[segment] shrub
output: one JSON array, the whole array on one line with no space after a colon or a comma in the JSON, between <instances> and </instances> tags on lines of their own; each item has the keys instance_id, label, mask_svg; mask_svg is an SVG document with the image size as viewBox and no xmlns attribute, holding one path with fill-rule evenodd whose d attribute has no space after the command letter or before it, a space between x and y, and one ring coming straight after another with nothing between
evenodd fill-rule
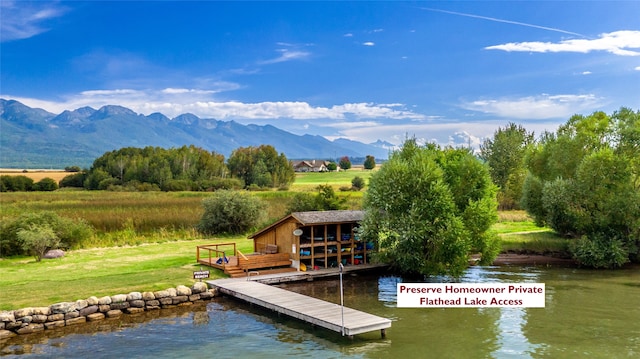
<instances>
[{"instance_id":1,"label":"shrub","mask_svg":"<svg viewBox=\"0 0 640 359\"><path fill-rule=\"evenodd\" d=\"M34 188L35 190L40 191L54 191L58 189L58 183L54 180L52 178L46 177L35 183Z\"/></svg>"},{"instance_id":2,"label":"shrub","mask_svg":"<svg viewBox=\"0 0 640 359\"><path fill-rule=\"evenodd\" d=\"M59 185L60 188L67 187L73 187L80 188L84 187L84 180L85 182L87 176L86 172L78 172L80 173L76 173L69 175L68 175L61 179Z\"/></svg>"},{"instance_id":3,"label":"shrub","mask_svg":"<svg viewBox=\"0 0 640 359\"><path fill-rule=\"evenodd\" d=\"M353 188L358 191L364 188L365 186L365 181L362 177L358 176L357 176L353 178L351 182Z\"/></svg>"},{"instance_id":4,"label":"shrub","mask_svg":"<svg viewBox=\"0 0 640 359\"><path fill-rule=\"evenodd\" d=\"M32 255L39 263L47 250L57 248L60 242L58 237L51 227L47 225L32 225L25 229L20 229L17 233L18 240L21 244L22 249Z\"/></svg>"},{"instance_id":5,"label":"shrub","mask_svg":"<svg viewBox=\"0 0 640 359\"><path fill-rule=\"evenodd\" d=\"M0 176L0 182L3 182L1 187L3 191L34 191L34 183L33 179L23 175L13 176L3 175L5 176Z\"/></svg>"},{"instance_id":6,"label":"shrub","mask_svg":"<svg viewBox=\"0 0 640 359\"><path fill-rule=\"evenodd\" d=\"M575 259L583 265L595 268L614 268L622 266L629 261L629 253L622 240L618 238L609 238L601 233L583 236L571 245L571 251Z\"/></svg>"},{"instance_id":7,"label":"shrub","mask_svg":"<svg viewBox=\"0 0 640 359\"><path fill-rule=\"evenodd\" d=\"M29 230L33 228L41 228L48 227L52 229L57 237L60 241L59 245L63 248L77 248L80 243L90 238L94 233L94 229L84 220L74 220L67 218L58 216L56 213L48 211L33 213L25 213L13 220L4 223L0 229L0 255L5 256L22 255L27 253L22 246L18 233L22 230Z\"/></svg>"},{"instance_id":8,"label":"shrub","mask_svg":"<svg viewBox=\"0 0 640 359\"><path fill-rule=\"evenodd\" d=\"M171 181L167 181L163 187L164 191L189 191L193 190L194 185L192 181L188 180L169 180Z\"/></svg>"},{"instance_id":9,"label":"shrub","mask_svg":"<svg viewBox=\"0 0 640 359\"><path fill-rule=\"evenodd\" d=\"M261 200L246 192L223 190L215 192L213 196L203 200L204 213L196 229L205 234L217 234L221 233L236 234L243 233L256 226L260 221L265 207Z\"/></svg>"}]
</instances>

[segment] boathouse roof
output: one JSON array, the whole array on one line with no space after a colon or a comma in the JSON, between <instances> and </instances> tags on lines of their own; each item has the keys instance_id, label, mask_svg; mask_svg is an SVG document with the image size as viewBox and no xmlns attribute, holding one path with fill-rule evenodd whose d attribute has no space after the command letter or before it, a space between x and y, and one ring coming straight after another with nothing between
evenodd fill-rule
<instances>
[{"instance_id":1,"label":"boathouse roof","mask_svg":"<svg viewBox=\"0 0 640 359\"><path fill-rule=\"evenodd\" d=\"M316 211L294 212L272 224L249 236L248 238L254 238L267 231L268 231L293 218L296 221L302 226L339 223L350 223L362 221L364 217L364 211L350 210L333 210L329 211Z\"/></svg>"}]
</instances>

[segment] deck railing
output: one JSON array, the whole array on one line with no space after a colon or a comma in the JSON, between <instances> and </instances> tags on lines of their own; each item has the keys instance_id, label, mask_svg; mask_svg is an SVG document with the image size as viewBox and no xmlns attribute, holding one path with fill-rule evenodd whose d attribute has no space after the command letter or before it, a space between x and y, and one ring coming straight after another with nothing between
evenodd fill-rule
<instances>
[{"instance_id":1,"label":"deck railing","mask_svg":"<svg viewBox=\"0 0 640 359\"><path fill-rule=\"evenodd\" d=\"M235 256L238 252L236 248L236 243L220 243L218 244L213 244L197 246L197 262L200 263L206 264L210 266L221 265L217 262L220 258L223 261L222 265L224 265L224 259L231 256ZM201 255L201 251L208 251L204 257Z\"/></svg>"}]
</instances>

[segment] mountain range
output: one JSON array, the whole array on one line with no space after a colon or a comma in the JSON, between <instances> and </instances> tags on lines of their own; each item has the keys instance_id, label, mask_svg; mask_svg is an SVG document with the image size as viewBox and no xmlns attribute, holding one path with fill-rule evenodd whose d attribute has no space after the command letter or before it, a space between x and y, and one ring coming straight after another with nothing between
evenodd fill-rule
<instances>
[{"instance_id":1,"label":"mountain range","mask_svg":"<svg viewBox=\"0 0 640 359\"><path fill-rule=\"evenodd\" d=\"M139 147L154 146L168 148L193 145L224 155L227 159L232 151L240 147L271 145L280 153L284 153L289 159L333 159L344 156L363 158L371 154L377 159L386 159L394 145L383 141L367 144L342 138L331 141L322 136L293 134L270 125L243 125L234 121L221 121L213 119L203 119L188 113L171 119L159 112L144 116L124 107L114 105L104 106L99 109L84 107L56 114L41 109L29 107L17 101L0 99L0 168L62 168L70 166L90 167L94 160L106 152L126 147Z\"/></svg>"}]
</instances>

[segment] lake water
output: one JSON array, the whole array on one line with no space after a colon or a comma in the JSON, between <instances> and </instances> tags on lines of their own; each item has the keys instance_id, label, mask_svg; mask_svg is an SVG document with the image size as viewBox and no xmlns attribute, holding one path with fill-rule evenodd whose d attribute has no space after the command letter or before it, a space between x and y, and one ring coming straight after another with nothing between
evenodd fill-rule
<instances>
[{"instance_id":1,"label":"lake water","mask_svg":"<svg viewBox=\"0 0 640 359\"><path fill-rule=\"evenodd\" d=\"M0 344L0 355L12 358L283 358L518 358L640 358L640 268L611 271L597 271L569 268L515 267L470 267L461 282L537 282L546 284L546 308L396 308L396 285L403 278L392 276L344 276L345 305L394 320L384 340L378 331L357 336L352 340L326 330L263 310L229 298L219 298L212 302L192 306L146 313L50 331L35 335L19 336ZM339 280L286 284L283 288L339 303Z\"/></svg>"}]
</instances>

